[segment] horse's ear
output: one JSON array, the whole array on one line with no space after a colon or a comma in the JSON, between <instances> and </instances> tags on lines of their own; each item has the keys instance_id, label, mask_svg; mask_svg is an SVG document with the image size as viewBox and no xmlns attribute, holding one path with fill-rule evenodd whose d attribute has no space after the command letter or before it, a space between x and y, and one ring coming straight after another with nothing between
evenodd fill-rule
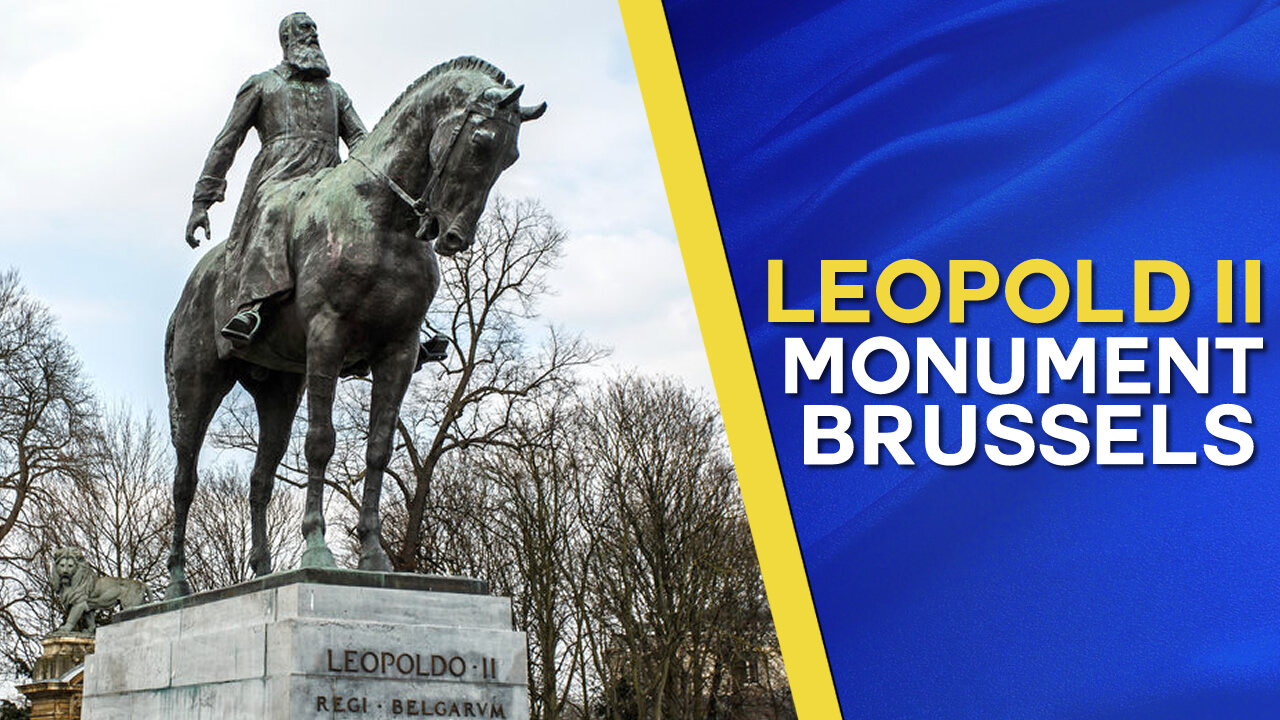
<instances>
[{"instance_id":1,"label":"horse's ear","mask_svg":"<svg viewBox=\"0 0 1280 720\"><path fill-rule=\"evenodd\" d=\"M521 106L519 110L522 122L525 122L538 119L544 114L547 108L547 104L545 101L536 106Z\"/></svg>"},{"instance_id":2,"label":"horse's ear","mask_svg":"<svg viewBox=\"0 0 1280 720\"><path fill-rule=\"evenodd\" d=\"M509 106L513 103L517 102L524 89L524 84L513 88L490 88L484 92L485 99L494 103L495 108L504 108Z\"/></svg>"},{"instance_id":3,"label":"horse's ear","mask_svg":"<svg viewBox=\"0 0 1280 720\"><path fill-rule=\"evenodd\" d=\"M518 102L519 99L524 90L525 86L521 84L505 97L498 102L497 107L501 108L506 107Z\"/></svg>"}]
</instances>

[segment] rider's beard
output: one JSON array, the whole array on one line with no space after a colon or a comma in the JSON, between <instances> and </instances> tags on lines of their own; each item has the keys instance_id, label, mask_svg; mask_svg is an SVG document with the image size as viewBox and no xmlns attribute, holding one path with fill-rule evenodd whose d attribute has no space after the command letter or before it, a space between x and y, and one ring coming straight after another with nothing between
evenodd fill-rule
<instances>
[{"instance_id":1,"label":"rider's beard","mask_svg":"<svg viewBox=\"0 0 1280 720\"><path fill-rule=\"evenodd\" d=\"M287 48L285 54L285 62L309 77L324 78L329 76L330 70L322 51L318 44L292 43Z\"/></svg>"}]
</instances>

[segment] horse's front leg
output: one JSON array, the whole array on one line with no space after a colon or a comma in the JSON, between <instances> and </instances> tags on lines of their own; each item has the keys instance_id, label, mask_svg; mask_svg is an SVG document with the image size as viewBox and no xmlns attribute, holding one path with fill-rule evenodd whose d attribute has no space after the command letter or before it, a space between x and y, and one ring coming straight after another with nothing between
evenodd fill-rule
<instances>
[{"instance_id":1,"label":"horse's front leg","mask_svg":"<svg viewBox=\"0 0 1280 720\"><path fill-rule=\"evenodd\" d=\"M390 460L399 410L416 364L418 345L413 342L390 352L374 363L370 418L370 430L367 451L367 467L357 533L361 548L359 569L384 572L394 569L381 543L380 499L384 472Z\"/></svg>"},{"instance_id":2,"label":"horse's front leg","mask_svg":"<svg viewBox=\"0 0 1280 720\"><path fill-rule=\"evenodd\" d=\"M326 469L335 449L335 433L332 422L332 414L337 378L345 355L333 319L316 319L308 334L306 383L308 399L308 431L305 443L305 453L308 466L308 485L302 529L306 544L301 563L302 567L333 567L335 563L331 552L325 542L325 520L323 512L323 499Z\"/></svg>"}]
</instances>

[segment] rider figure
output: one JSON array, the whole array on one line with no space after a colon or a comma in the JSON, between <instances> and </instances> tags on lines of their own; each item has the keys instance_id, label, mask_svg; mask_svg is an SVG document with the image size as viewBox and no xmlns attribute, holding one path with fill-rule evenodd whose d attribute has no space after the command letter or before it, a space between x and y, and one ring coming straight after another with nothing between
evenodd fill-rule
<instances>
[{"instance_id":1,"label":"rider figure","mask_svg":"<svg viewBox=\"0 0 1280 720\"><path fill-rule=\"evenodd\" d=\"M236 311L220 333L237 345L248 344L262 324L260 309L265 301L290 292L294 286L286 249L259 217L264 183L295 178L339 163L339 137L351 151L361 142L367 132L342 86L328 80L329 67L320 48L316 24L307 14L299 12L286 16L279 25L279 37L285 55L282 64L250 78L239 90L228 120L210 150L194 192L191 215L186 228L186 241L193 247L199 246L196 230L203 227L207 239L211 235L207 208L225 198L226 174L249 129L256 127L262 146L251 168L226 247L222 294Z\"/></svg>"},{"instance_id":2,"label":"rider figure","mask_svg":"<svg viewBox=\"0 0 1280 720\"><path fill-rule=\"evenodd\" d=\"M319 46L316 23L304 12L287 15L278 26L284 57L282 64L250 78L239 90L226 125L215 140L194 191L191 214L186 229L186 241L194 248L200 244L195 231L202 228L210 238L209 207L225 198L226 174L250 128L257 129L262 147L252 164L225 249L219 294L232 317L219 332L235 346L248 345L263 324L261 312L264 302L285 296L294 289L287 248L270 226L274 219L260 212L267 183L288 180L339 164L339 138L353 151L367 133L344 88L328 79L329 67ZM447 340L435 334L420 347L418 363L446 358Z\"/></svg>"}]
</instances>

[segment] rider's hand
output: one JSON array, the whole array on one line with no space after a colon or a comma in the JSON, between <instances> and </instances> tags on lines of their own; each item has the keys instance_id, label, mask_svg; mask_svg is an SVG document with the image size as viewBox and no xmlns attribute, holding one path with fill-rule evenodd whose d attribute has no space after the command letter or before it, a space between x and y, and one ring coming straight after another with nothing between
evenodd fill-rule
<instances>
[{"instance_id":1,"label":"rider's hand","mask_svg":"<svg viewBox=\"0 0 1280 720\"><path fill-rule=\"evenodd\" d=\"M196 235L197 229L203 229L205 234L205 239L210 239L211 235L210 224L206 208L199 205L194 205L186 228L186 241L189 246L196 249L200 244L200 240Z\"/></svg>"}]
</instances>

